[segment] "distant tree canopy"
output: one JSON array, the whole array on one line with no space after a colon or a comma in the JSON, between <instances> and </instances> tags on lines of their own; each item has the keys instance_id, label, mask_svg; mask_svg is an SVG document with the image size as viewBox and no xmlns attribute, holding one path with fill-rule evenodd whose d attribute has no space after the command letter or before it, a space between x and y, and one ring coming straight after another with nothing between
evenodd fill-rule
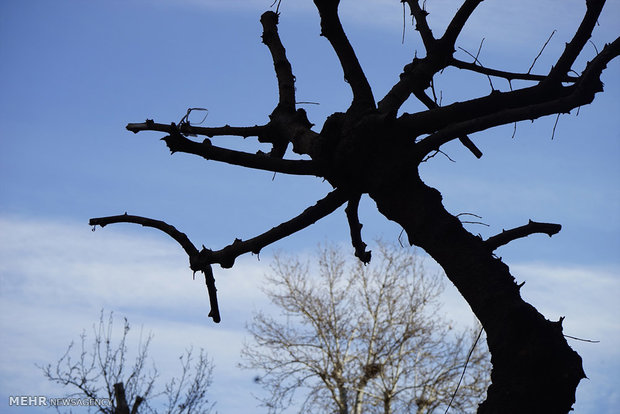
<instances>
[{"instance_id":1,"label":"distant tree canopy","mask_svg":"<svg viewBox=\"0 0 620 414\"><path fill-rule=\"evenodd\" d=\"M271 54L278 86L278 102L262 125L206 127L192 125L186 117L178 123L147 121L127 124L131 132L156 131L167 134L162 138L172 153L180 152L234 165L284 174L315 176L330 183L334 190L303 212L258 236L245 240L238 239L222 249L197 248L185 234L166 222L140 216L124 214L90 219L90 224L103 226L113 223L135 223L161 230L178 242L189 256L190 269L204 273L211 306L210 315L216 323L221 320L212 265L230 268L241 253L258 253L265 247L311 225L344 205L356 257L367 263L371 257L362 238L358 209L361 196L366 194L375 202L379 212L402 227L410 243L424 249L444 270L446 275L460 292L484 327L493 364L492 383L478 413L568 413L575 401L576 388L585 374L580 356L567 344L562 332L562 321L549 321L521 297L520 288L508 268L494 252L503 245L535 233L556 234L562 227L557 224L532 222L485 239L465 229L460 219L445 209L440 192L424 183L419 174L419 166L449 142L458 141L479 158L483 154L474 141L476 132L499 126L570 111L593 102L595 95L603 90L601 76L606 67L620 52L620 39L616 39L590 55L588 62L580 69L575 62L582 55L605 4L605 0L586 0L582 21L563 49L555 52L554 65L545 73L518 72L481 66L479 60L463 61L454 57L457 42L470 17L483 2L479 0L464 0L441 34L429 26L427 3L414 0L400 0L408 6L420 36L420 48L411 51L412 61L405 65L393 87L378 100L339 19L339 0L313 0L320 17L320 33L329 43L337 57L346 82L352 93L351 104L328 117L318 131L303 109L297 107L295 76L278 31L279 13L267 10L261 17L262 40ZM448 67L459 68L472 75L506 80L511 89L486 91L461 102L443 103L432 94L434 77ZM270 153L252 153L229 149L211 141L220 136L252 137L271 146ZM412 113L402 112L402 107L412 97L428 109ZM301 157L284 158L289 147ZM525 86L513 89L514 80Z\"/></svg>"},{"instance_id":2,"label":"distant tree canopy","mask_svg":"<svg viewBox=\"0 0 620 414\"><path fill-rule=\"evenodd\" d=\"M249 327L254 340L243 347L244 367L259 371L259 381L270 394L263 402L270 412L286 412L291 403L302 401L300 412L352 414L373 413L443 413L449 405L452 412L471 413L482 400L490 381L490 360L484 344L474 345L477 332L454 330L450 322L440 316L439 295L443 289L440 274L432 275L425 271L418 256L410 251L381 243L378 255L370 266L348 263L337 248L322 248L312 262L318 262L318 266L312 266L295 259L277 258L263 290L282 313L277 318L258 311Z\"/></svg>"},{"instance_id":3,"label":"distant tree canopy","mask_svg":"<svg viewBox=\"0 0 620 414\"><path fill-rule=\"evenodd\" d=\"M212 412L214 404L208 400L207 391L212 382L213 365L202 348L197 358L189 348L180 358L181 368L181 375L170 379L163 389L156 389L156 383L159 375L154 365L149 369L148 350L152 338L150 334L144 342L137 344L138 352L133 362L128 361L128 334L131 326L124 318L123 333L115 346L113 336L113 313L109 314L108 321L104 322L104 315L102 311L98 325L93 325L93 339L89 341L86 332L82 333L79 350L74 349L74 343L70 344L64 355L55 363L41 367L44 375L47 379L70 389L67 397L89 398L94 400L112 402L90 407L89 411L93 410L105 414L126 414L151 413L179 414L202 413L206 414ZM160 404L153 404L156 399Z\"/></svg>"}]
</instances>

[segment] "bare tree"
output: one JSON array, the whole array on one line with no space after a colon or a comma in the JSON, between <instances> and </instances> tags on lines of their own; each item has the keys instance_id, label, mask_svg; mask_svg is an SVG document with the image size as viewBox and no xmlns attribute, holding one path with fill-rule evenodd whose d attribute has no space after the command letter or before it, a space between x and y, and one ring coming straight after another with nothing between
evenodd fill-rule
<instances>
[{"instance_id":1,"label":"bare tree","mask_svg":"<svg viewBox=\"0 0 620 414\"><path fill-rule=\"evenodd\" d=\"M193 154L211 160L284 174L315 176L328 181L334 189L322 199L293 218L253 238L244 241L239 239L219 250L197 249L187 236L166 222L128 214L91 219L89 224L103 226L113 223L135 223L161 230L180 243L188 255L191 269L204 272L214 322L220 322L212 264L230 268L239 255L250 252L257 253L263 248L311 225L345 204L356 256L365 262L371 258L362 240L357 210L361 195L367 194L376 204L379 212L402 227L410 243L422 248L439 263L484 326L493 363L492 382L485 401L479 408L479 413L567 413L574 403L576 388L585 375L580 356L568 345L562 332L562 321L549 321L521 297L520 288L508 268L494 252L500 246L535 233L556 234L562 226L556 224L529 222L521 227L503 232L486 240L466 230L459 218L445 210L440 192L424 183L419 174L419 166L449 142L458 140L477 157L483 155L472 140L471 134L497 126L563 113L590 104L603 88L600 78L608 63L620 54L620 39L614 40L595 53L581 69L575 65L595 27L605 0L586 0L583 19L547 74L523 73L481 66L477 60L466 62L455 58L456 43L469 18L483 1L464 0L442 33L438 34L428 24L426 2L404 0L412 15L424 49L415 53L387 94L379 100L375 99L371 86L340 21L337 0L313 0L320 16L321 35L327 39L336 54L352 94L351 105L328 117L319 132L315 131L304 110L297 107L294 76L277 28L279 13L268 11L262 15L262 39L272 55L280 99L265 124L250 126L199 127L190 124L186 116L180 123L159 123L152 120L126 125L131 132L158 131L167 134L163 139L171 151ZM477 76L506 80L511 87L446 105L430 97L434 76L448 67L455 67ZM229 149L215 144L209 139L218 136L257 137L258 141L273 145L270 153L252 153ZM402 106L412 96L429 109L415 113L402 112ZM307 158L283 158L290 143L294 152ZM512 89L513 79L530 86ZM209 137L201 141L190 138L199 135Z\"/></svg>"},{"instance_id":2,"label":"bare tree","mask_svg":"<svg viewBox=\"0 0 620 414\"><path fill-rule=\"evenodd\" d=\"M307 391L299 412L334 412L345 414L408 412L421 413L443 412L450 404L454 412L472 412L482 400L490 381L490 362L483 346L473 347L477 332L454 330L449 322L439 316L440 305L438 296L444 288L439 274L432 275L423 269L420 259L410 251L379 243L379 255L370 266L348 263L336 248L322 248L318 256L318 269L310 270L308 264L297 260L277 257L264 291L282 313L278 319L258 311L248 328L254 340L243 347L244 368L262 371L259 381L271 396L263 401L272 413L287 408L298 394ZM467 361L469 365L455 398L451 401Z\"/></svg>"},{"instance_id":3,"label":"bare tree","mask_svg":"<svg viewBox=\"0 0 620 414\"><path fill-rule=\"evenodd\" d=\"M211 413L214 404L209 402L206 393L212 382L213 363L207 358L206 353L201 349L196 361L192 348L188 349L179 359L181 364L181 375L170 380L161 391L154 390L158 374L154 365L150 369L146 367L149 347L153 336L149 334L144 342L139 341L136 358L131 366L128 360L128 347L127 338L130 328L128 321L124 318L123 333L117 345L113 344L113 314L110 313L106 324L102 310L98 325L92 327L94 338L89 345L85 331L81 335L79 358L73 359L75 343L71 343L65 353L55 365L49 364L41 368L45 377L49 380L75 390L66 397L84 397L100 402L106 401L91 408L105 414L135 414L143 412L179 413ZM149 403L157 399L164 400L157 407Z\"/></svg>"}]
</instances>

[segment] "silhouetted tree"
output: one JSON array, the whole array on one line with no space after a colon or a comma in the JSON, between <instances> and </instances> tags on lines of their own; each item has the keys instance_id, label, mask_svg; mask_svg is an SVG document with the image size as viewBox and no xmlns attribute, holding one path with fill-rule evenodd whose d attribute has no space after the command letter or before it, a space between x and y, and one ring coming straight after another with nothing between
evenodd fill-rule
<instances>
[{"instance_id":1,"label":"silhouetted tree","mask_svg":"<svg viewBox=\"0 0 620 414\"><path fill-rule=\"evenodd\" d=\"M65 353L56 364L49 364L41 368L45 377L51 381L74 390L66 397L83 397L100 401L105 400L112 403L90 407L104 414L135 414L144 412L173 414L210 413L214 404L209 401L206 393L212 382L213 365L201 348L197 361L190 348L179 358L181 365L181 376L172 378L159 392L154 389L158 374L154 365L150 369L146 367L149 347L153 335L148 336L145 341L138 344L138 352L132 365L128 360L128 349L127 338L130 328L128 321L124 318L123 333L117 345L113 343L113 316L111 312L106 324L102 311L98 325L93 327L94 339L88 344L86 332L82 333L79 354L75 359L74 343L71 343ZM161 399L161 407L155 407L149 403L156 399Z\"/></svg>"},{"instance_id":2,"label":"silhouetted tree","mask_svg":"<svg viewBox=\"0 0 620 414\"><path fill-rule=\"evenodd\" d=\"M104 226L111 223L136 223L162 230L180 243L188 255L191 269L204 272L214 322L220 322L212 265L217 264L229 269L239 255L250 252L257 253L266 246L311 225L345 204L356 256L365 262L371 260L361 236L357 210L361 195L366 194L376 203L379 212L402 227L410 243L422 248L439 263L483 325L492 357L492 383L478 413L567 413L574 403L576 387L585 376L580 356L568 346L562 332L562 321L549 321L521 298L520 289L508 268L494 253L497 248L519 238L535 233L556 234L560 225L534 222L501 233L486 240L466 230L459 219L445 209L439 191L425 184L419 176L419 166L446 143L459 139L477 158L482 155L469 135L489 128L553 114L565 113L592 102L596 93L603 90L601 75L607 64L620 53L620 38L605 46L577 73L573 67L589 39L604 5L604 0L587 0L582 22L547 74L519 73L485 67L454 58L455 42L481 0L464 0L442 34L438 34L428 25L424 1L404 0L412 14L426 52L416 54L387 94L377 100L343 28L338 13L339 0L313 0L320 16L321 33L330 43L337 56L353 96L349 107L328 117L319 132L315 131L304 110L296 107L295 79L277 29L279 15L271 10L262 15L262 39L272 55L280 98L267 123L254 126L199 127L191 125L185 117L179 124L148 121L126 125L131 132L159 131L167 134L163 139L171 151L189 153L211 160L284 174L315 176L328 181L334 190L297 216L256 237L243 241L238 239L220 250L197 249L187 236L165 222L128 214L91 219L90 224ZM443 106L427 94L434 76L448 67L455 67L479 75L509 80L531 81L531 86L506 91L494 90L488 95ZM222 136L257 137L259 142L273 144L271 153L249 153L220 147L207 138L201 141L189 138L198 135L209 137ZM411 95L430 109L414 113L398 112ZM284 159L283 155L290 144L294 152L310 159Z\"/></svg>"},{"instance_id":3,"label":"silhouetted tree","mask_svg":"<svg viewBox=\"0 0 620 414\"><path fill-rule=\"evenodd\" d=\"M411 413L426 414L442 412L449 406L454 413L471 413L482 400L490 381L490 360L483 344L476 344L478 331L455 331L450 322L439 316L440 307L439 296L443 289L441 273L431 274L425 271L419 258L412 251L381 243L378 255L370 266L348 263L336 248L321 248L316 267L295 259L277 257L264 289L271 301L282 312L279 319L257 312L248 328L254 340L243 347L244 368L261 370L259 381L271 395L262 401L273 413L285 410L299 393L304 394L300 412L355 414L370 413Z\"/></svg>"}]
</instances>

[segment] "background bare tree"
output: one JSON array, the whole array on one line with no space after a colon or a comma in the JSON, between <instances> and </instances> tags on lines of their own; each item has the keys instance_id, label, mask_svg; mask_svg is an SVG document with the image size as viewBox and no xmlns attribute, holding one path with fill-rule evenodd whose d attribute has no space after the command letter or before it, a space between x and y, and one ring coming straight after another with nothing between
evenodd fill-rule
<instances>
[{"instance_id":1,"label":"background bare tree","mask_svg":"<svg viewBox=\"0 0 620 414\"><path fill-rule=\"evenodd\" d=\"M315 269L297 259L277 257L264 291L281 312L280 318L257 312L249 328L254 340L243 347L244 367L260 371L259 381L271 395L262 402L274 413L286 408L297 398L302 401L300 412L353 414L372 413L430 413L444 412L451 400L478 332L471 331L457 332L440 314L439 296L443 288L440 274L433 275L423 270L420 259L411 251L380 243L379 254L370 266L347 263L340 251L333 247L320 249ZM466 373L451 404L452 412L473 412L482 400L490 381L490 361L484 344L478 344L470 358Z\"/></svg>"},{"instance_id":2,"label":"background bare tree","mask_svg":"<svg viewBox=\"0 0 620 414\"><path fill-rule=\"evenodd\" d=\"M493 364L492 381L486 400L479 408L479 413L567 413L574 403L576 388L585 375L581 358L567 343L562 331L562 321L549 321L521 297L520 288L508 268L494 252L503 245L535 233L556 234L562 228L558 224L534 222L500 233L485 240L465 229L460 219L445 209L440 192L424 183L419 173L419 166L449 142L459 141L478 158L483 156L470 135L493 127L570 111L591 103L603 87L601 76L606 67L620 52L620 38L590 54L587 64L578 68L576 63L596 26L605 0L586 0L583 19L547 73L518 72L481 66L478 60L467 62L455 58L456 41L482 0L464 0L441 34L434 32L427 19L426 1L399 0L408 5L425 50L412 51L412 61L406 65L387 94L376 100L371 86L340 21L338 0L313 0L320 18L321 35L328 40L336 55L352 95L350 106L328 117L319 132L315 131L304 110L297 107L294 76L277 28L279 13L268 11L261 16L263 42L271 53L278 84L279 99L266 124L250 126L197 127L189 123L187 116L177 123L158 123L152 120L126 125L131 132L154 131L167 133L163 139L172 153L182 152L239 166L286 174L315 176L328 181L335 188L322 199L293 218L257 236L244 241L239 239L219 250L196 247L186 236L167 222L126 214L91 219L89 224L103 226L113 223L135 223L161 230L177 241L188 254L191 270L204 272L211 305L210 315L216 323L221 320L217 301L213 263L229 269L240 254L260 252L262 248L309 226L345 204L355 255L365 262L371 258L362 240L358 211L360 196L367 194L376 204L379 212L402 227L410 243L422 248L441 265L450 281L456 286L484 327ZM470 99L441 106L442 102L431 97L434 76L450 66L472 74L507 81L504 90L494 88ZM216 145L209 139L218 136L257 137L258 141L273 146L269 154L238 151ZM402 112L403 105L412 96L428 109L413 113ZM289 143L294 152L306 158L284 159ZM201 141L190 138L199 135L208 137Z\"/></svg>"},{"instance_id":3,"label":"background bare tree","mask_svg":"<svg viewBox=\"0 0 620 414\"><path fill-rule=\"evenodd\" d=\"M201 349L196 359L192 349L188 349L179 359L181 364L181 375L170 380L161 391L156 391L155 386L158 375L156 367L147 368L148 349L152 339L152 335L139 342L135 359L132 365L128 360L128 348L127 337L131 327L124 317L123 333L117 345L113 341L113 313L109 314L108 321L104 322L104 315L102 311L98 325L93 326L93 340L89 344L85 331L81 335L79 355L75 358L74 342L70 344L67 350L57 363L41 367L46 378L54 382L73 389L67 397L83 397L101 400L106 398L113 403L109 405L104 404L91 408L105 414L134 414L145 412L173 414L207 413L211 412L214 404L208 401L207 391L212 382L213 363L209 361L205 352ZM161 404L150 404L156 399L162 399Z\"/></svg>"}]
</instances>

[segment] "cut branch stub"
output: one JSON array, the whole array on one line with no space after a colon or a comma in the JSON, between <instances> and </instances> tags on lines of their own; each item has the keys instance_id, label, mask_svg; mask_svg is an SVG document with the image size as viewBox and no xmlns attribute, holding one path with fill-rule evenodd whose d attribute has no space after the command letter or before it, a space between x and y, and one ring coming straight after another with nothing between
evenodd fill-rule
<instances>
[{"instance_id":1,"label":"cut branch stub","mask_svg":"<svg viewBox=\"0 0 620 414\"><path fill-rule=\"evenodd\" d=\"M363 226L359 220L358 213L359 203L361 198L361 194L359 194L350 199L345 210L349 225L352 244L355 250L355 256L365 264L369 263L371 259L371 251L366 250L367 245L363 241L361 235L361 230Z\"/></svg>"},{"instance_id":2,"label":"cut branch stub","mask_svg":"<svg viewBox=\"0 0 620 414\"><path fill-rule=\"evenodd\" d=\"M549 235L550 237L558 233L561 229L561 225L557 224L536 222L529 220L528 224L515 228L509 230L505 230L501 233L491 237L484 242L488 249L492 251L496 250L499 247L519 238L523 238L536 233L543 233Z\"/></svg>"}]
</instances>

